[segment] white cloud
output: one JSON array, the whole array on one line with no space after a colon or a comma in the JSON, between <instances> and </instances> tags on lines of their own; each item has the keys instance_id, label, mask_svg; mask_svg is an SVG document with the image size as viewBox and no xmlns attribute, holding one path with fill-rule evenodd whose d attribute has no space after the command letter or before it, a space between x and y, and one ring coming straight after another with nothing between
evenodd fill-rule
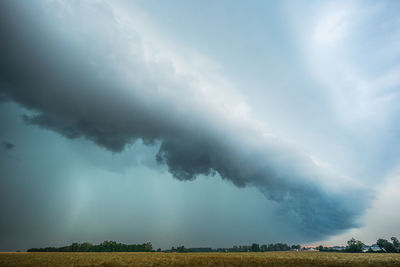
<instances>
[{"instance_id":1,"label":"white cloud","mask_svg":"<svg viewBox=\"0 0 400 267\"><path fill-rule=\"evenodd\" d=\"M323 5L316 9L316 15L305 23L303 31L303 43L306 60L310 73L316 82L320 84L322 90L326 90L331 98L332 107L339 121L346 126L361 122L380 123L385 120L391 110L391 106L395 105L396 92L392 89L400 86L399 67L388 62L374 62L380 59L373 56L377 51L384 50L394 56L399 55L398 51L393 50L393 45L388 42L387 34L394 34L394 32L379 32L370 30L371 26L376 24L377 19L382 20L383 5L367 5L355 2L332 2ZM376 64L383 65L383 68L374 72L367 72L365 64L371 65L370 69ZM393 18L388 17L383 19L393 22ZM309 29L313 29L310 34Z\"/></svg>"},{"instance_id":2,"label":"white cloud","mask_svg":"<svg viewBox=\"0 0 400 267\"><path fill-rule=\"evenodd\" d=\"M347 35L351 33L352 20L354 16L354 12L352 8L348 6L343 6L329 5L322 11L321 11L316 22L316 26L314 30L313 38L316 43L320 45L331 47L335 46L339 42L343 40Z\"/></svg>"}]
</instances>

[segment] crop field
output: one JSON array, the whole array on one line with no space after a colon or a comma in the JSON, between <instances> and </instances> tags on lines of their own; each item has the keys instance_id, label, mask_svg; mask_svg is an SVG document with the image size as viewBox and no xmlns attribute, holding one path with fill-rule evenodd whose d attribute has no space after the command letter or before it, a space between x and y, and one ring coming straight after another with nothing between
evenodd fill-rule
<instances>
[{"instance_id":1,"label":"crop field","mask_svg":"<svg viewBox=\"0 0 400 267\"><path fill-rule=\"evenodd\" d=\"M70 253L50 253L46 252L40 253L34 253L19 252L15 253L0 253L0 266L361 266L386 266L391 267L400 266L400 254L365 254L335 253L307 252L276 252L254 253L145 253L128 253L121 252L107 253Z\"/></svg>"}]
</instances>

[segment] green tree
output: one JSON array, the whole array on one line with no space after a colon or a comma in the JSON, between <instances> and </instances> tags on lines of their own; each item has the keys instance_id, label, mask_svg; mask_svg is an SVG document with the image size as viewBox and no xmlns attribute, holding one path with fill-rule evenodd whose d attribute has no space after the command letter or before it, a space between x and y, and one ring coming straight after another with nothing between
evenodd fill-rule
<instances>
[{"instance_id":1,"label":"green tree","mask_svg":"<svg viewBox=\"0 0 400 267\"><path fill-rule=\"evenodd\" d=\"M185 252L185 248L182 244L182 246L178 246L176 250L178 252Z\"/></svg>"},{"instance_id":2,"label":"green tree","mask_svg":"<svg viewBox=\"0 0 400 267\"><path fill-rule=\"evenodd\" d=\"M251 251L254 252L259 252L260 250L259 244L255 243L253 243L251 247Z\"/></svg>"},{"instance_id":3,"label":"green tree","mask_svg":"<svg viewBox=\"0 0 400 267\"><path fill-rule=\"evenodd\" d=\"M388 253L393 253L397 252L397 251L396 247L392 243L385 239L378 239L377 241L377 245L384 251Z\"/></svg>"},{"instance_id":4,"label":"green tree","mask_svg":"<svg viewBox=\"0 0 400 267\"><path fill-rule=\"evenodd\" d=\"M399 251L400 253L400 244L399 240L395 237L391 237L392 242L398 253Z\"/></svg>"},{"instance_id":5,"label":"green tree","mask_svg":"<svg viewBox=\"0 0 400 267\"><path fill-rule=\"evenodd\" d=\"M300 245L293 245L292 244L291 249L296 249L298 250L302 247Z\"/></svg>"},{"instance_id":6,"label":"green tree","mask_svg":"<svg viewBox=\"0 0 400 267\"><path fill-rule=\"evenodd\" d=\"M153 250L152 243L150 242L148 242L144 244L145 251L152 251Z\"/></svg>"},{"instance_id":7,"label":"green tree","mask_svg":"<svg viewBox=\"0 0 400 267\"><path fill-rule=\"evenodd\" d=\"M81 244L80 245L80 249L79 251L85 252L89 252L91 249L93 245L91 243L85 242Z\"/></svg>"},{"instance_id":8,"label":"green tree","mask_svg":"<svg viewBox=\"0 0 400 267\"><path fill-rule=\"evenodd\" d=\"M352 238L347 242L348 246L346 247L346 251L351 252L362 252L362 251L364 244L360 241L353 238Z\"/></svg>"}]
</instances>

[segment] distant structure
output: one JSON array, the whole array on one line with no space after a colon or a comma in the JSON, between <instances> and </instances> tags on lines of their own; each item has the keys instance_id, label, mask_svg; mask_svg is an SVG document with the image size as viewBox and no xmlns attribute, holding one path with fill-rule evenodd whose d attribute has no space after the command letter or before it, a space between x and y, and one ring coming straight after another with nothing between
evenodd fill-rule
<instances>
[{"instance_id":1,"label":"distant structure","mask_svg":"<svg viewBox=\"0 0 400 267\"><path fill-rule=\"evenodd\" d=\"M383 250L376 244L374 244L370 246L366 246L368 245L363 246L363 252L366 252L370 251L375 252L379 252Z\"/></svg>"}]
</instances>

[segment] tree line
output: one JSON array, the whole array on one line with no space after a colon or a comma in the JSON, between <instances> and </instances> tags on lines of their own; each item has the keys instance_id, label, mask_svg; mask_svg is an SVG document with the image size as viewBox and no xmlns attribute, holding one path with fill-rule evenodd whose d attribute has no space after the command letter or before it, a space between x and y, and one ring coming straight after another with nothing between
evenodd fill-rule
<instances>
[{"instance_id":1,"label":"tree line","mask_svg":"<svg viewBox=\"0 0 400 267\"><path fill-rule=\"evenodd\" d=\"M60 247L33 248L26 250L29 252L149 252L153 251L152 244L149 242L141 244L126 244L118 243L114 241L105 241L97 245L94 245L90 243L86 242L82 243L74 243L68 246Z\"/></svg>"},{"instance_id":2,"label":"tree line","mask_svg":"<svg viewBox=\"0 0 400 267\"><path fill-rule=\"evenodd\" d=\"M153 250L153 245L149 242L141 244L128 244L118 243L114 241L105 241L97 245L88 242L80 243L73 243L69 246L57 247L33 248L26 250L29 252L155 252L153 251L161 252L161 249ZM192 252L256 252L279 251L299 250L304 249L299 245L290 245L283 243L275 243L259 245L256 242L251 245L236 245L231 248L219 248L215 249L211 248L186 248L183 246L173 247L168 250L163 250L163 252L175 252L179 253ZM369 249L365 252L375 252L400 253L400 241L395 237L391 237L390 241L381 238L377 240L375 247L379 247L381 249L377 251L367 246L362 242L353 238L348 241L346 247L342 249L320 246L316 249L323 252L348 252L352 253L363 252L367 248Z\"/></svg>"},{"instance_id":3,"label":"tree line","mask_svg":"<svg viewBox=\"0 0 400 267\"><path fill-rule=\"evenodd\" d=\"M81 243L74 243L68 246L58 247L33 248L26 250L29 252L156 252L154 251L161 252L161 249L153 250L152 244L149 242L141 244L124 244L113 241L105 241L97 245L87 242ZM296 249L300 249L301 245L294 245L290 246L284 243L266 244L261 245L254 243L250 245L233 246L232 248L219 248L215 249L211 248L186 248L182 246L173 247L169 250L163 250L163 252L175 252L179 253L192 252L255 252L278 251L286 251Z\"/></svg>"},{"instance_id":4,"label":"tree line","mask_svg":"<svg viewBox=\"0 0 400 267\"><path fill-rule=\"evenodd\" d=\"M257 252L278 251L282 251L297 250L301 249L301 245L294 245L290 246L286 244L282 243L270 244L264 244L260 246L259 244L255 243L251 244L253 245L242 245L238 246L236 245L231 248L219 248L215 249L209 248L186 248L183 246L173 247L169 250L164 251L167 252Z\"/></svg>"},{"instance_id":5,"label":"tree line","mask_svg":"<svg viewBox=\"0 0 400 267\"><path fill-rule=\"evenodd\" d=\"M372 250L371 245L366 252L377 252L396 253L400 253L400 244L399 240L395 237L391 237L391 242L385 239L381 238L377 240L376 245L381 249L377 251ZM349 252L354 253L363 252L366 245L362 242L353 238L352 237L349 241L348 239L347 245L343 250L339 250L331 247L327 247L321 246L317 247L318 250L324 252Z\"/></svg>"}]
</instances>

